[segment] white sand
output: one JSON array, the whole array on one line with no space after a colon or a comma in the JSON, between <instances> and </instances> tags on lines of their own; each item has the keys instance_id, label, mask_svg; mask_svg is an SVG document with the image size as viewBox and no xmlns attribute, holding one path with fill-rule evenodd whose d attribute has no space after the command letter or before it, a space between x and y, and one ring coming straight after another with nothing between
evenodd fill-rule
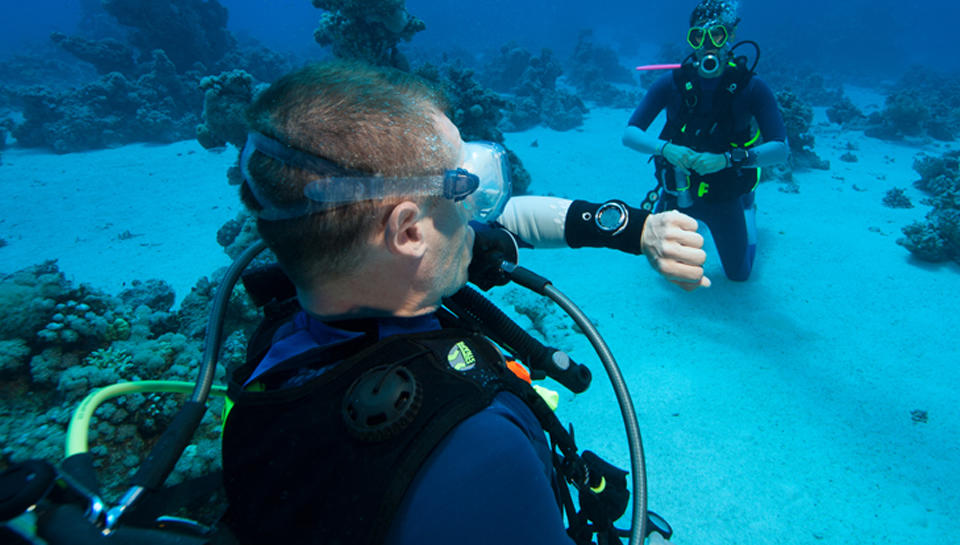
<instances>
[{"instance_id":1,"label":"white sand","mask_svg":"<svg viewBox=\"0 0 960 545\"><path fill-rule=\"evenodd\" d=\"M193 140L167 145L135 145L109 150L57 155L30 150L8 149L3 152L0 174L0 234L9 244L0 249L0 273L8 273L48 259L57 259L60 269L76 282L85 282L114 294L135 279L161 278L173 285L179 302L199 278L230 262L216 241L218 227L234 217L240 208L237 188L227 184L226 171L237 155L231 147L217 154L205 150Z\"/></svg>"},{"instance_id":2,"label":"white sand","mask_svg":"<svg viewBox=\"0 0 960 545\"><path fill-rule=\"evenodd\" d=\"M522 263L547 275L595 320L622 367L638 410L646 447L650 507L674 524L677 544L948 543L960 534L960 428L956 391L960 383L960 344L957 340L960 270L957 266L916 263L895 241L902 227L928 212L914 186L913 156L922 149L941 154L945 148L894 145L818 124L816 150L831 162L832 170L797 173L798 195L778 191L779 183L764 183L758 190L759 249L751 281L737 284L726 280L709 240L711 288L688 294L658 278L642 259L600 250L525 253ZM620 146L619 138L630 111L594 110L582 131L560 133L539 129L508 135L508 144L520 154L535 180L534 191L597 201L617 197L636 203L654 185L647 159ZM590 391L568 405L564 414L576 423L582 445L604 445L627 468L624 434L608 381L599 376ZM905 188L917 209L890 209L880 204L885 192L894 186ZM840 162L848 140L859 147L857 163ZM598 364L585 343L574 354L582 363ZM928 410L928 423L913 423L911 410Z\"/></svg>"},{"instance_id":3,"label":"white sand","mask_svg":"<svg viewBox=\"0 0 960 545\"><path fill-rule=\"evenodd\" d=\"M960 381L958 338L959 267L917 263L895 241L902 227L926 214L911 165L917 151L942 152L944 147L894 145L818 124L816 151L831 161L832 170L798 173L799 194L782 193L777 182L759 188L759 250L754 274L748 283L727 282L712 249L707 268L714 287L688 295L654 275L644 259L602 250L525 252L522 263L549 277L595 319L625 373L640 416L647 457L650 506L674 524L677 544L801 544L950 543L960 534L960 427L956 391ZM0 235L10 243L0 250L0 271L7 272L53 257L71 278L115 292L131 280L159 277L173 284L181 298L199 277L228 262L215 240L216 230L239 210L236 188L226 185L225 172L236 152L211 154L190 141L167 146L129 146L121 149L60 156L20 150L5 150L0 171ZM582 130L560 133L540 128L507 136L535 178L531 191L599 201L616 196L636 204L653 184L647 159L620 146L620 135L629 111L596 109ZM594 388L575 399L565 395L561 415L575 422L578 441L628 466L620 416L598 362L585 342L572 355L595 370ZM881 206L882 195L893 186L904 188L918 208L903 210ZM839 161L847 141L859 145L858 164ZM912 422L912 410L928 411L928 423ZM117 237L124 231L139 235L125 241Z\"/></svg>"}]
</instances>

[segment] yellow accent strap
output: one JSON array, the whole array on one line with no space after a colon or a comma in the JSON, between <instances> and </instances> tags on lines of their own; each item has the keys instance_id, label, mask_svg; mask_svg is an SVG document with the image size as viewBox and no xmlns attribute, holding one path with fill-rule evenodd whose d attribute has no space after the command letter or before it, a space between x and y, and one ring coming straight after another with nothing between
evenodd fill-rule
<instances>
[{"instance_id":1,"label":"yellow accent strap","mask_svg":"<svg viewBox=\"0 0 960 545\"><path fill-rule=\"evenodd\" d=\"M761 135L759 128L753 137L748 141L742 145L745 148L751 146L757 142ZM734 142L730 142L731 147L736 148L740 147L740 145Z\"/></svg>"},{"instance_id":2,"label":"yellow accent strap","mask_svg":"<svg viewBox=\"0 0 960 545\"><path fill-rule=\"evenodd\" d=\"M590 490L597 494L599 494L603 492L605 488L606 484L605 477L601 477L601 481L597 487L591 487Z\"/></svg>"},{"instance_id":3,"label":"yellow accent strap","mask_svg":"<svg viewBox=\"0 0 960 545\"><path fill-rule=\"evenodd\" d=\"M556 411L559 403L559 395L556 391L537 385L533 385L534 389L553 411Z\"/></svg>"}]
</instances>

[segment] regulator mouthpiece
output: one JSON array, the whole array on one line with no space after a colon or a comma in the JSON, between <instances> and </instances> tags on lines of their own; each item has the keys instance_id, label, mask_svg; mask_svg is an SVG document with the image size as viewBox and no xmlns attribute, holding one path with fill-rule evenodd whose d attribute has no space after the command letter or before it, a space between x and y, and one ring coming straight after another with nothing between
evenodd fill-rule
<instances>
[{"instance_id":1,"label":"regulator mouthpiece","mask_svg":"<svg viewBox=\"0 0 960 545\"><path fill-rule=\"evenodd\" d=\"M698 68L701 74L706 77L710 77L718 73L721 66L721 62L719 58L716 54L711 53L706 55L701 59L700 59Z\"/></svg>"}]
</instances>

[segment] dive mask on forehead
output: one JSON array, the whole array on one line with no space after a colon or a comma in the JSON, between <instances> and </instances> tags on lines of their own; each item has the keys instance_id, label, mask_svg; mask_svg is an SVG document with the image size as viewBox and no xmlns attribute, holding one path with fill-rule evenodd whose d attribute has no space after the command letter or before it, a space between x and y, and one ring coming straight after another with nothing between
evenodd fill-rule
<instances>
[{"instance_id":1,"label":"dive mask on forehead","mask_svg":"<svg viewBox=\"0 0 960 545\"><path fill-rule=\"evenodd\" d=\"M296 218L356 202L392 197L439 196L458 202L463 202L475 221L493 221L501 214L511 193L511 184L505 150L498 144L491 142L464 142L458 166L439 175L400 177L379 176L344 168L329 160L299 150L257 132L250 132L240 160L244 182L262 209L253 213L260 219L275 221ZM255 150L287 165L317 174L318 178L304 185L302 201L282 205L274 203L259 190L249 171L248 164Z\"/></svg>"}]
</instances>

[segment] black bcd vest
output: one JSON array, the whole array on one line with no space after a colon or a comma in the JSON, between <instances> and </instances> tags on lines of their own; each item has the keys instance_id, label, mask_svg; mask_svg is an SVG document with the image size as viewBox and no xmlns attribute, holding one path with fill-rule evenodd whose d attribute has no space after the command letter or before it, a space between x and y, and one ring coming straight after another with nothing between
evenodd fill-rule
<instances>
[{"instance_id":1,"label":"black bcd vest","mask_svg":"<svg viewBox=\"0 0 960 545\"><path fill-rule=\"evenodd\" d=\"M348 545L382 543L406 490L424 461L442 438L460 422L487 407L498 393L509 390L529 405L540 419L557 419L532 388L509 371L499 350L481 334L464 329L444 329L425 333L390 337L364 349L299 387L261 392L241 390L241 385L259 359L255 357L231 377L228 396L236 403L224 425L223 454L225 485L231 505L224 519L243 543L262 543ZM352 429L345 404L352 386L367 376L416 382L406 412L392 428L373 431ZM324 357L320 348L297 357L304 362Z\"/></svg>"},{"instance_id":2,"label":"black bcd vest","mask_svg":"<svg viewBox=\"0 0 960 545\"><path fill-rule=\"evenodd\" d=\"M701 152L724 153L735 147L744 146L752 137L752 126L736 127L733 112L733 101L749 84L754 74L744 66L746 62L738 60L737 64L726 68L712 98L712 107L705 111L699 111L703 95L696 66L688 62L673 71L674 84L681 94L681 106L676 116L668 120L660 134L660 138ZM731 200L752 190L758 181L759 171L755 168L728 168L715 173L704 175L690 172L690 189L701 199L715 202ZM674 169L663 157L656 156L657 180L671 191L675 190Z\"/></svg>"}]
</instances>

